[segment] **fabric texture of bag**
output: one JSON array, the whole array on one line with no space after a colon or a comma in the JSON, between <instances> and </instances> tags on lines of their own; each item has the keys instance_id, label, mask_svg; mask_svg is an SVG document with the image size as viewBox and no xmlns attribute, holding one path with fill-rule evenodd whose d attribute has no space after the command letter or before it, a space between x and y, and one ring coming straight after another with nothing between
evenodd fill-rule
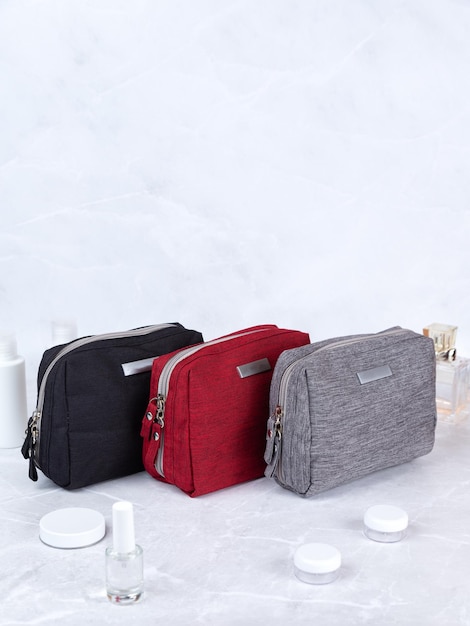
<instances>
[{"instance_id":1,"label":"fabric texture of bag","mask_svg":"<svg viewBox=\"0 0 470 626\"><path fill-rule=\"evenodd\" d=\"M38 372L38 395L36 409L30 419L22 452L24 457L30 459L30 479L37 480L37 468L58 485L69 490L142 471L142 441L140 435L141 416L148 402L151 369L154 358L177 349L204 341L201 333L187 329L177 322L143 327L126 331L80 338L67 344L48 349L43 355Z\"/></svg>"},{"instance_id":2,"label":"fabric texture of bag","mask_svg":"<svg viewBox=\"0 0 470 626\"><path fill-rule=\"evenodd\" d=\"M281 329L274 325L264 325L245 329L192 348L184 349L156 360L152 369L150 400L142 422L143 451L144 465L149 474L158 480L175 485L192 497L197 496L264 476L264 466L265 425L269 407L269 391L272 374L277 358L285 350L309 343L309 335L300 331Z\"/></svg>"},{"instance_id":3,"label":"fabric texture of bag","mask_svg":"<svg viewBox=\"0 0 470 626\"><path fill-rule=\"evenodd\" d=\"M278 359L273 375L270 393L270 416L267 423L265 458L267 465L265 475L273 478L282 486L303 496L311 496L379 470L406 462L430 452L434 444L436 422L435 367L434 345L432 339L400 327L395 327L379 333L335 338L284 352Z\"/></svg>"}]
</instances>

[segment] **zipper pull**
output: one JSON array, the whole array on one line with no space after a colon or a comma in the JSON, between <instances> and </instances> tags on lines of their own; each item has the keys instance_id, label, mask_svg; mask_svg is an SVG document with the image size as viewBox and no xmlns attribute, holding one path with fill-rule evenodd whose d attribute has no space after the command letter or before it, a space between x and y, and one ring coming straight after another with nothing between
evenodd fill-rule
<instances>
[{"instance_id":1,"label":"zipper pull","mask_svg":"<svg viewBox=\"0 0 470 626\"><path fill-rule=\"evenodd\" d=\"M34 458L34 453L38 435L38 429L37 424L40 414L36 411L34 411L28 422L27 428L25 432L26 437L21 449L22 454L25 459L29 459L29 478L35 482L38 480L38 476Z\"/></svg>"},{"instance_id":2,"label":"zipper pull","mask_svg":"<svg viewBox=\"0 0 470 626\"><path fill-rule=\"evenodd\" d=\"M156 412L154 420L154 422L158 423L163 429L164 425L164 420L165 402L165 398L162 394L158 394L157 398L156 399Z\"/></svg>"},{"instance_id":3,"label":"zipper pull","mask_svg":"<svg viewBox=\"0 0 470 626\"><path fill-rule=\"evenodd\" d=\"M143 420L140 434L142 438L150 440L155 431L152 425L157 424L160 426L160 431L164 426L164 416L165 398L160 393L159 395L150 399L145 416Z\"/></svg>"},{"instance_id":4,"label":"zipper pull","mask_svg":"<svg viewBox=\"0 0 470 626\"><path fill-rule=\"evenodd\" d=\"M278 404L273 414L268 419L266 437L266 447L264 457L265 462L270 466L274 465L271 475L269 477L274 473L275 466L277 463L277 456L279 452L282 435L282 428L281 419L283 414L282 409Z\"/></svg>"},{"instance_id":5,"label":"zipper pull","mask_svg":"<svg viewBox=\"0 0 470 626\"><path fill-rule=\"evenodd\" d=\"M265 477L272 478L275 474L277 477L277 471L280 458L281 446L281 440L279 439L274 442L272 458L270 463L267 466L264 473Z\"/></svg>"},{"instance_id":6,"label":"zipper pull","mask_svg":"<svg viewBox=\"0 0 470 626\"><path fill-rule=\"evenodd\" d=\"M33 453L32 453L29 460L29 470L28 474L30 479L35 482L38 480L38 475L34 459L34 457Z\"/></svg>"},{"instance_id":7,"label":"zipper pull","mask_svg":"<svg viewBox=\"0 0 470 626\"><path fill-rule=\"evenodd\" d=\"M156 400L156 398L151 398L148 404L146 412L144 417L142 421L142 425L140 433L140 436L145 439L148 439L154 417L154 403Z\"/></svg>"},{"instance_id":8,"label":"zipper pull","mask_svg":"<svg viewBox=\"0 0 470 626\"><path fill-rule=\"evenodd\" d=\"M24 459L30 458L30 454L32 438L31 426L33 417L30 417L27 427L25 431L25 439L22 445L21 452Z\"/></svg>"},{"instance_id":9,"label":"zipper pull","mask_svg":"<svg viewBox=\"0 0 470 626\"><path fill-rule=\"evenodd\" d=\"M162 433L163 425L157 422L156 424L155 422L151 432L151 440L156 443L153 447L154 452L158 452L158 450L160 446Z\"/></svg>"},{"instance_id":10,"label":"zipper pull","mask_svg":"<svg viewBox=\"0 0 470 626\"><path fill-rule=\"evenodd\" d=\"M164 427L165 426L163 417L164 407L164 397L159 395L158 397L152 398L151 402L156 402L155 407L155 412L153 412L153 408L146 413L143 426L140 434L147 440L147 444L144 443L144 452L143 459L146 470L154 477L163 476L162 461L161 457L163 449Z\"/></svg>"}]
</instances>

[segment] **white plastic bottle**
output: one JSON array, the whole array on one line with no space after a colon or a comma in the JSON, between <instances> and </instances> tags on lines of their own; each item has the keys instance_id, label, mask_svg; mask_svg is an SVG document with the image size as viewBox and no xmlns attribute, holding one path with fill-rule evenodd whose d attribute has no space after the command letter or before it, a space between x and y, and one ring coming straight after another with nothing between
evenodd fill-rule
<instances>
[{"instance_id":1,"label":"white plastic bottle","mask_svg":"<svg viewBox=\"0 0 470 626\"><path fill-rule=\"evenodd\" d=\"M10 333L0 333L0 448L13 448L20 447L24 441L27 424L27 404L26 387L25 362L24 357L17 355L16 336Z\"/></svg>"},{"instance_id":2,"label":"white plastic bottle","mask_svg":"<svg viewBox=\"0 0 470 626\"><path fill-rule=\"evenodd\" d=\"M51 329L52 341L51 346L55 346L65 344L76 339L77 337L77 325L75 320L71 319L57 319L51 321Z\"/></svg>"}]
</instances>

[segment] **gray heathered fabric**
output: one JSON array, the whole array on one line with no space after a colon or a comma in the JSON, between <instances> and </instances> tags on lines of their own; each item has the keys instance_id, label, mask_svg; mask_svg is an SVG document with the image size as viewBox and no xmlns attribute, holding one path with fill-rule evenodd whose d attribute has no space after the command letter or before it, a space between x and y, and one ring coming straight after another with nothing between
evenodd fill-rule
<instances>
[{"instance_id":1,"label":"gray heathered fabric","mask_svg":"<svg viewBox=\"0 0 470 626\"><path fill-rule=\"evenodd\" d=\"M295 362L288 383L282 421L282 444L280 458L274 476L279 484L302 495L310 496L378 470L405 462L430 452L434 443L436 421L434 344L432 340L414 332L396 327L373 335L360 335L332 339L284 352L276 364L272 379L270 405L272 411L278 403L279 385L282 373L288 365ZM394 375L361 385L356 372L388 365ZM350 339L359 341L342 345L338 342Z\"/></svg>"}]
</instances>

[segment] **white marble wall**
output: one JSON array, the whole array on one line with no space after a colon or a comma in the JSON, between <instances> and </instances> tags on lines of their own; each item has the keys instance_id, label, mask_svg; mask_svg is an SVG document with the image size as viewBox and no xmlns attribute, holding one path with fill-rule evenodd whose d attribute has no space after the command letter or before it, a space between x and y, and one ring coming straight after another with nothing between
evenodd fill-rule
<instances>
[{"instance_id":1,"label":"white marble wall","mask_svg":"<svg viewBox=\"0 0 470 626\"><path fill-rule=\"evenodd\" d=\"M374 331L397 324L418 330L433 320L458 324L461 353L470 355L469 285L470 179L470 3L466 0L66 0L3 0L0 11L0 327L14 328L33 379L41 352L48 343L50 319L60 316L74 316L83 335L175 319L202 331L208 339L252 324L270 322L309 331L313 340L346 333Z\"/></svg>"}]
</instances>

